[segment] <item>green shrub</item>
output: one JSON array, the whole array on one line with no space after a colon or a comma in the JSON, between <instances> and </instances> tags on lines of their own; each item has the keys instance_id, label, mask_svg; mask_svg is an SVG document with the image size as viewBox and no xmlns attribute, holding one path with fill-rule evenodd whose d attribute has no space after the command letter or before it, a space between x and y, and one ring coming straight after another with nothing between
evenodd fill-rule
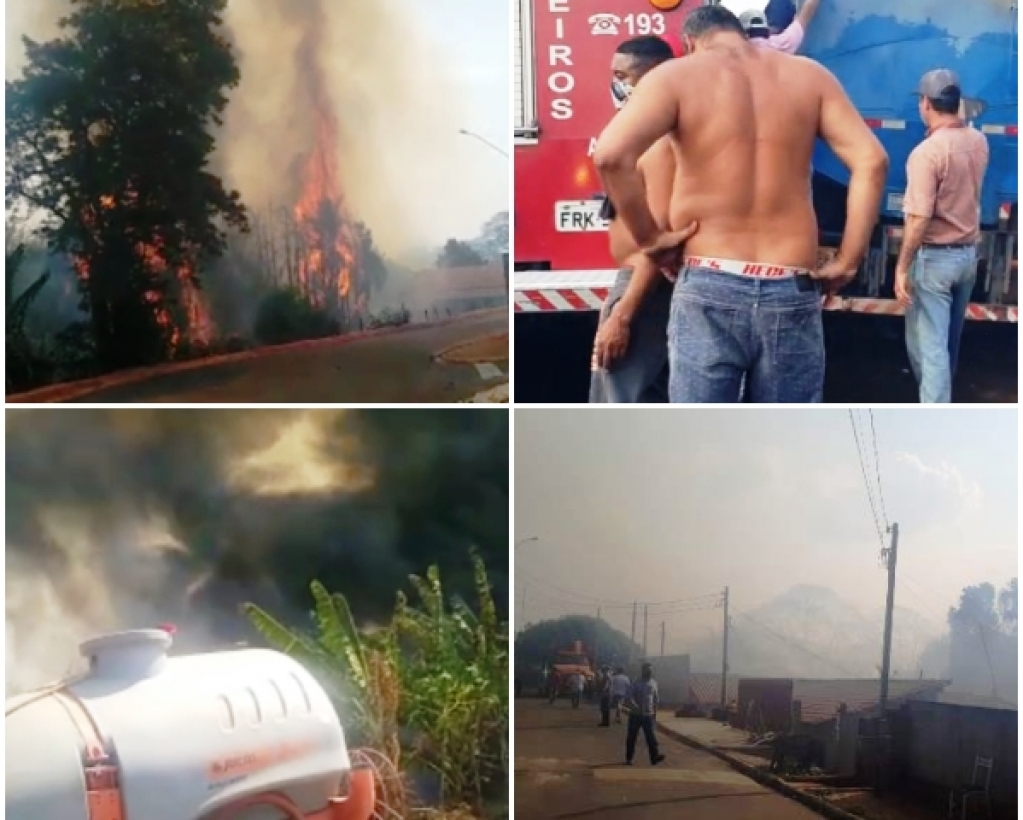
<instances>
[{"instance_id":1,"label":"green shrub","mask_svg":"<svg viewBox=\"0 0 1023 820\"><path fill-rule=\"evenodd\" d=\"M301 292L290 288L271 291L263 300L258 309L254 327L254 335L258 342L265 345L274 345L303 340L329 337L340 333L340 324L328 312L311 304Z\"/></svg>"},{"instance_id":2,"label":"green shrub","mask_svg":"<svg viewBox=\"0 0 1023 820\"><path fill-rule=\"evenodd\" d=\"M486 802L506 794L508 779L508 649L507 624L499 621L483 561L473 552L477 599L476 612L458 599L446 602L438 569L432 566L424 577L410 577L417 600L413 604L400 592L390 624L372 631L360 630L355 624L344 595L328 593L318 581L312 584L316 630L312 635L289 628L253 604L244 608L252 623L270 644L300 661L320 677L346 721L346 729L354 740L381 752L407 772L426 769L438 775L445 806L469 805L481 813Z\"/></svg>"}]
</instances>

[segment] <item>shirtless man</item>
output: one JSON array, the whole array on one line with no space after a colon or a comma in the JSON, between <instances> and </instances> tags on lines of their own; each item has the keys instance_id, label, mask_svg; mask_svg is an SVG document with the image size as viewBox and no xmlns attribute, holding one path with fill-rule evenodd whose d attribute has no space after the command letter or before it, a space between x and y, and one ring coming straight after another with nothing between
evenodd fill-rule
<instances>
[{"instance_id":1,"label":"shirtless man","mask_svg":"<svg viewBox=\"0 0 1023 820\"><path fill-rule=\"evenodd\" d=\"M691 11L682 30L689 57L672 61L652 71L600 137L593 159L621 219L645 254L670 275L678 274L669 322L670 399L674 402L738 402L744 376L750 402L821 402L825 361L820 292L833 292L852 280L868 248L889 167L886 154L833 75L814 61L752 46L735 14L720 6L704 6ZM817 225L810 195L810 162L816 136L825 140L850 171L845 234L835 259L817 271ZM668 218L673 231L697 221L699 229L686 244L679 234L663 230L651 212L636 161L664 135L670 135L678 159Z\"/></svg>"},{"instance_id":2,"label":"shirtless man","mask_svg":"<svg viewBox=\"0 0 1023 820\"><path fill-rule=\"evenodd\" d=\"M603 308L594 346L590 392L590 403L666 402L668 398L667 326L672 286L640 251L627 228L608 206L603 215L610 220L609 237L611 254L621 270ZM674 57L671 46L659 37L645 36L627 40L620 45L612 59L611 94L617 109L623 109L636 86L649 71ZM674 174L674 157L671 141L663 137L640 158L638 165L645 181L649 206L660 226L666 227Z\"/></svg>"}]
</instances>

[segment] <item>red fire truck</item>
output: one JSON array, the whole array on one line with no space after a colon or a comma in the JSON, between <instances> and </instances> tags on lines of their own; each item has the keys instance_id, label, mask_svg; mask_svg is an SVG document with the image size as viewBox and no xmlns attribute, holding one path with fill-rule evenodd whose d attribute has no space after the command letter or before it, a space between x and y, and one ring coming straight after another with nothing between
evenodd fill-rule
<instances>
[{"instance_id":1,"label":"red fire truck","mask_svg":"<svg viewBox=\"0 0 1023 820\"><path fill-rule=\"evenodd\" d=\"M514 264L513 282L515 314L564 314L599 310L616 275L608 248L606 223L599 218L601 183L590 159L597 137L614 113L609 90L611 57L620 43L633 36L657 34L676 46L684 18L694 8L716 0L515 0L516 26ZM982 270L968 315L970 319L1016 322L1015 111L995 102L977 124L992 140L992 171L998 175L1004 165L1012 182L991 211L981 247ZM806 52L837 72L864 116L881 137L893 159L888 188L901 191L906 153L923 137L922 124L911 122L912 113L897 121L875 111L869 86L857 87L855 74L846 76L828 62L825 48L814 41L844 36L851 20L867 23L876 35L878 57L899 64L886 49L902 40L887 36L875 1L832 0L822 6L806 44ZM827 309L886 314L902 312L892 293L892 272L902 230L897 207L882 213L870 255L852 286L826 303ZM814 199L820 225L822 250L837 245L844 219L845 185L817 175L814 182ZM993 33L1007 60L1016 59L1015 30L1001 3L984 3ZM932 5L921 0L908 0L900 5L899 22L912 33L907 42L926 29ZM975 32L964 29L972 12L950 3L933 22L967 44ZM911 94L890 92L898 106L914 108ZM920 74L909 64L898 80L913 84ZM1015 99L1015 61L1010 70L994 67L1012 81L1011 97ZM1013 125L992 127L998 116L1011 118ZM892 192L885 201L902 200Z\"/></svg>"}]
</instances>

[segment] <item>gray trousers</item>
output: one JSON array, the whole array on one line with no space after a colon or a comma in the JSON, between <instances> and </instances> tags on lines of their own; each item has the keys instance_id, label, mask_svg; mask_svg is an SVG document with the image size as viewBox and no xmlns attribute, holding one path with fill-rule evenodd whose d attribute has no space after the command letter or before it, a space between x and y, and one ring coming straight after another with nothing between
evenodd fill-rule
<instances>
[{"instance_id":1,"label":"gray trousers","mask_svg":"<svg viewBox=\"0 0 1023 820\"><path fill-rule=\"evenodd\" d=\"M673 284L662 276L646 297L632 321L628 348L623 357L615 362L609 370L597 369L591 373L589 403L666 403L668 399L668 357L667 332ZM600 323L604 322L614 306L623 297L632 275L631 268L619 271L614 285L601 311Z\"/></svg>"}]
</instances>

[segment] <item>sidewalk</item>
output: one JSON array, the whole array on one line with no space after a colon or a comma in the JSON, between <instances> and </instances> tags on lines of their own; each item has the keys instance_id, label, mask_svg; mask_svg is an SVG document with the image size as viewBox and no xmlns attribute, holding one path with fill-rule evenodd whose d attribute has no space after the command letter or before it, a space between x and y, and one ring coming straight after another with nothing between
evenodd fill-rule
<instances>
[{"instance_id":1,"label":"sidewalk","mask_svg":"<svg viewBox=\"0 0 1023 820\"><path fill-rule=\"evenodd\" d=\"M792 799L832 820L863 820L859 816L840 809L825 800L823 794L816 795L797 787L768 772L769 759L734 751L749 746L750 733L707 719L672 717L658 717L658 731L679 742L716 756L744 775Z\"/></svg>"},{"instance_id":2,"label":"sidewalk","mask_svg":"<svg viewBox=\"0 0 1023 820\"><path fill-rule=\"evenodd\" d=\"M748 744L751 735L747 732L716 721L704 718L684 718L658 715L658 725L698 741L708 746L719 747L743 746Z\"/></svg>"}]
</instances>

